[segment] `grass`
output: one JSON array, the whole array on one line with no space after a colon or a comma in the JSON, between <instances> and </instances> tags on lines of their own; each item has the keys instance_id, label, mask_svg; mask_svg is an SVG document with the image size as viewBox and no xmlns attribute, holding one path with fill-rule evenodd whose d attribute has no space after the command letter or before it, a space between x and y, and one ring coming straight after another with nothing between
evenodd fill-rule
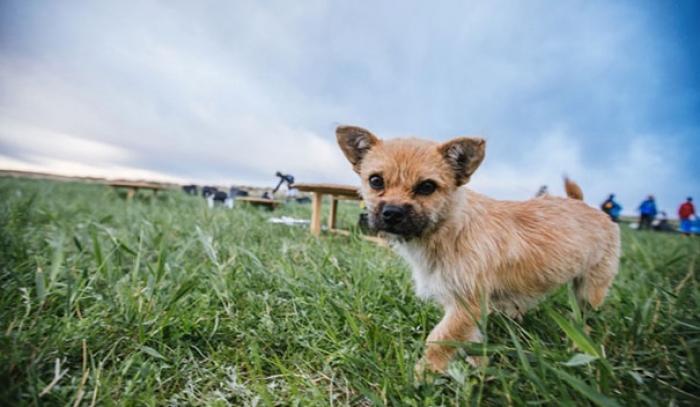
<instances>
[{"instance_id":1,"label":"grass","mask_svg":"<svg viewBox=\"0 0 700 407\"><path fill-rule=\"evenodd\" d=\"M390 405L526 405L698 405L700 401L700 294L697 277L700 240L624 230L622 268L605 305L599 312L578 311L567 288L560 289L519 322L494 314L485 321L486 345L455 344L465 353L488 354L490 365L476 370L463 362L452 363L448 374L421 385L413 380L413 365L421 354L428 331L440 319L440 309L413 296L408 267L389 250L364 241L357 236L312 238L305 229L266 223L271 215L309 216L309 206L291 205L273 213L253 208L209 209L202 200L173 191L155 197L143 193L127 204L113 189L99 185L0 178L0 404L5 405ZM359 210L350 202L340 208L341 222L352 226Z\"/></svg>"}]
</instances>

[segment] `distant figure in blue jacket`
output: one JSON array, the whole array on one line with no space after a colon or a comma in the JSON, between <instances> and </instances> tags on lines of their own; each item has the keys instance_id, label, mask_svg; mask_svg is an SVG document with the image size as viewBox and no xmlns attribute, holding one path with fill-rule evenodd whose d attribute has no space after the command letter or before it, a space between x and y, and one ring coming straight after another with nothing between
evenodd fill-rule
<instances>
[{"instance_id":1,"label":"distant figure in blue jacket","mask_svg":"<svg viewBox=\"0 0 700 407\"><path fill-rule=\"evenodd\" d=\"M657 214L657 210L655 202L653 195L649 195L647 199L641 203L638 209L640 213L639 228L640 230L645 229L652 229L652 223Z\"/></svg>"},{"instance_id":2,"label":"distant figure in blue jacket","mask_svg":"<svg viewBox=\"0 0 700 407\"><path fill-rule=\"evenodd\" d=\"M621 205L620 205L614 200L615 196L614 194L610 194L607 200L602 203L601 206L602 211L609 215L614 222L618 222L620 213L622 209Z\"/></svg>"}]
</instances>

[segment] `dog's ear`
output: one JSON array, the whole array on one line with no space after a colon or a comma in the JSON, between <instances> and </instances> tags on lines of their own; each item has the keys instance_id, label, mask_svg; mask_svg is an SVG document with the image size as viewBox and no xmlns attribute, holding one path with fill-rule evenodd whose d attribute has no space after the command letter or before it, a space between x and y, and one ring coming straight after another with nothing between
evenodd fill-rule
<instances>
[{"instance_id":1,"label":"dog's ear","mask_svg":"<svg viewBox=\"0 0 700 407\"><path fill-rule=\"evenodd\" d=\"M485 140L481 138L460 137L439 145L439 151L452 169L454 173L457 186L460 186L468 182L471 176L479 166L483 160L485 155Z\"/></svg>"},{"instance_id":2,"label":"dog's ear","mask_svg":"<svg viewBox=\"0 0 700 407\"><path fill-rule=\"evenodd\" d=\"M352 165L355 172L359 173L361 161L369 150L380 141L377 137L367 130L359 127L351 126L339 126L336 130L337 141L345 156Z\"/></svg>"}]
</instances>

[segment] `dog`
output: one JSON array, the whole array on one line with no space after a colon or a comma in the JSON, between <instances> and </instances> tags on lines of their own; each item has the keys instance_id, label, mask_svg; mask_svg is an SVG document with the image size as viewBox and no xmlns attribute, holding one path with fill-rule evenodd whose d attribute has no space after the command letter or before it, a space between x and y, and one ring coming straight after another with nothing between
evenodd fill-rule
<instances>
[{"instance_id":1,"label":"dog","mask_svg":"<svg viewBox=\"0 0 700 407\"><path fill-rule=\"evenodd\" d=\"M417 296L439 302L445 312L443 318L428 336L424 356L416 365L416 374L421 378L425 370L443 374L456 349L445 341L479 342L482 337L477 324L482 313L497 310L517 319L547 293L572 280L578 302L596 308L602 304L618 270L620 247L619 228L605 214L577 199L556 197L547 195L522 202L495 200L464 187L484 159L486 142L482 138L460 137L444 143L415 139L382 140L366 129L352 126L339 126L335 132L339 146L361 180L360 192L367 207L369 225L388 240L394 249L410 264ZM582 192L574 182L566 179L567 190L576 198L582 198ZM469 362L476 365L484 361L470 357Z\"/></svg>"}]
</instances>

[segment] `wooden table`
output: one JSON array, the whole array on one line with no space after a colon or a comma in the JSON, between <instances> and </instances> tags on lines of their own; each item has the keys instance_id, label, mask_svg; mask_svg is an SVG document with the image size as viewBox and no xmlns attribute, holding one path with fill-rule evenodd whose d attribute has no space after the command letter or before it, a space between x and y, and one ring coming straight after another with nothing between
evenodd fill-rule
<instances>
[{"instance_id":1,"label":"wooden table","mask_svg":"<svg viewBox=\"0 0 700 407\"><path fill-rule=\"evenodd\" d=\"M146 189L154 191L154 195L158 190L162 190L166 189L164 185L159 184L143 182L121 181L115 181L107 183L110 186L116 188L123 188L127 189L127 199L129 200L133 198L133 197L139 189Z\"/></svg>"},{"instance_id":2,"label":"wooden table","mask_svg":"<svg viewBox=\"0 0 700 407\"><path fill-rule=\"evenodd\" d=\"M331 199L331 203L328 220L328 231L334 233L346 235L351 235L348 231L336 228L337 212L338 200L350 200L361 201L362 199L358 191L358 187L335 184L323 184L303 183L301 184L293 184L293 187L303 192L308 192L312 193L312 215L310 225L310 230L312 234L318 236L321 232L321 216L322 204L324 195L329 195ZM374 236L362 235L365 239L381 245L387 244L383 239Z\"/></svg>"},{"instance_id":3,"label":"wooden table","mask_svg":"<svg viewBox=\"0 0 700 407\"><path fill-rule=\"evenodd\" d=\"M331 199L331 205L328 220L328 229L331 231L336 230L337 208L337 204L339 199L354 200L361 200L357 187L333 184L295 184L292 186L299 191L312 193L312 215L310 225L310 229L311 233L318 236L321 231L321 208L324 195L330 195Z\"/></svg>"}]
</instances>

